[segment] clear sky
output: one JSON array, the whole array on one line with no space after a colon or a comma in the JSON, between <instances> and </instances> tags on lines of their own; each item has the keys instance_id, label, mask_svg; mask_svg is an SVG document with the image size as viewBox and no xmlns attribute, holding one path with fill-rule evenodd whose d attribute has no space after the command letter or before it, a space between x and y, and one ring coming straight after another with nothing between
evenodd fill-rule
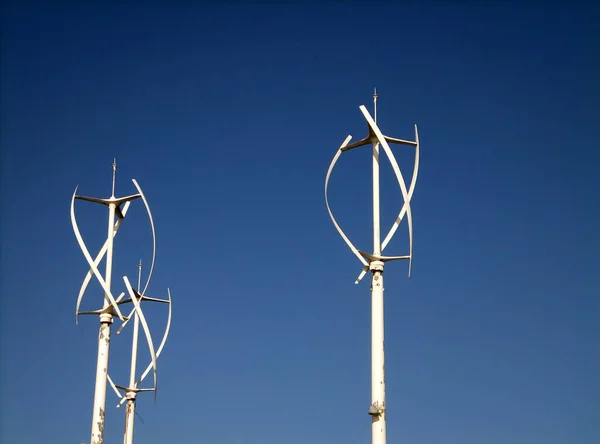
<instances>
[{"instance_id":1,"label":"clear sky","mask_svg":"<svg viewBox=\"0 0 600 444\"><path fill-rule=\"evenodd\" d=\"M345 136L364 137L367 129L358 105L371 107L373 86L379 91L378 124L390 136L411 139L417 122L421 141L421 170L413 199L414 259L410 280L405 262L386 266L386 358L389 443L422 444L593 444L600 434L600 261L599 257L600 75L600 9L595 2L392 2L273 5L191 3L108 5L103 2L55 2L55 6L8 0L2 12L0 119L2 217L1 366L2 443L88 443L90 434L98 320L88 316L75 325L75 302L87 265L70 226L69 205L76 184L84 195L109 197L113 156L117 157L117 195L135 193L131 178L139 180L154 213L158 239L157 265L148 293L163 298L170 286L174 300L172 333L159 363L158 404L146 393L138 400L137 443L288 444L361 444L370 442L370 305L368 280L353 285L361 266L336 232L326 212L322 188L329 163ZM370 154L368 148L344 155L332 177L331 200L337 218L359 248L371 250ZM115 241L115 292L120 291L123 274L135 280L138 259L149 264L151 236L141 202L135 202ZM84 237L94 255L106 236L106 208L80 201L76 208ZM390 224L403 201L389 167L382 168L383 224ZM118 382L127 383L129 330L114 338L109 373ZM121 441L125 414L110 391L107 400L106 443ZM166 313L159 307L147 308L155 337L159 338ZM386 253L406 254L407 228L403 225ZM95 283L84 298L84 309L97 309L103 296ZM411 149L395 146L402 167L410 178Z\"/></svg>"}]
</instances>

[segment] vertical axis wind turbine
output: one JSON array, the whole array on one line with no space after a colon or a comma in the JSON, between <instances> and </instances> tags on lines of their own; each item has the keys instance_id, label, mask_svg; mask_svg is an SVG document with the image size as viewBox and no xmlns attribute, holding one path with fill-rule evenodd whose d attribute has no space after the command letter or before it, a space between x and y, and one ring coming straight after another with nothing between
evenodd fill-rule
<instances>
[{"instance_id":1,"label":"vertical axis wind turbine","mask_svg":"<svg viewBox=\"0 0 600 444\"><path fill-rule=\"evenodd\" d=\"M372 271L371 288L372 297L371 330L371 404L368 411L372 418L372 444L386 444L385 366L384 351L384 311L383 296L384 292L383 277L384 263L396 260L409 260L408 274L410 278L412 262L412 215L410 205L416 182L419 164L419 142L417 126L415 124L415 142L385 136L376 124L377 112L376 108L378 96L375 89L373 97L374 103L374 119L363 104L359 107L368 124L368 136L350 145L352 136L348 136L336 153L327 172L325 183L325 197L327 209L334 226L345 242L364 266L355 283L358 284L368 271ZM333 215L328 201L328 186L332 171L342 153L368 144L372 144L373 200L373 253L369 254L356 248L342 230ZM380 218L379 149L381 145L392 166L402 193L404 203L395 221L381 243ZM410 185L407 190L405 181L394 155L388 143L415 146L415 162ZM402 256L382 256L383 251L394 235L405 215L408 222L409 242L409 254Z\"/></svg>"},{"instance_id":2,"label":"vertical axis wind turbine","mask_svg":"<svg viewBox=\"0 0 600 444\"><path fill-rule=\"evenodd\" d=\"M111 327L115 315L122 321L128 319L122 315L118 306L130 301L123 301L124 292L115 300L111 290L114 238L128 211L131 201L142 198L150 220L154 242L154 246L150 276L154 266L156 244L154 226L148 203L136 180L131 180L139 193L119 198L115 198L116 166L116 158L112 166L113 170L112 179L112 193L110 198L97 198L77 195L77 187L71 199L71 221L76 238L90 268L85 277L77 299L76 312L76 321L79 314L90 314L99 315L100 325L98 340L98 345L94 402L92 419L91 444L104 444L105 411ZM109 207L108 222L108 233L106 241L97 256L93 259L82 237L76 220L74 206L75 200L82 200L102 204ZM81 312L79 309L83 296L92 276L96 277L104 292L103 308L97 310ZM104 277L98 269L98 265L106 255L106 268Z\"/></svg>"},{"instance_id":3,"label":"vertical axis wind turbine","mask_svg":"<svg viewBox=\"0 0 600 444\"><path fill-rule=\"evenodd\" d=\"M116 385L108 374L108 381L116 394L121 399L117 406L118 408L126 402L124 444L132 444L134 435L134 423L136 411L136 405L137 393L154 391L154 399L156 403L157 379L156 362L164 347L170 330L172 310L170 289L167 289L168 299L159 299L147 296L141 292L141 277L142 265L140 260L138 271L138 291L133 289L127 277L123 277L130 299L124 300L123 303L132 302L134 307L128 317L117 331L118 335L133 317L133 326L132 347L129 386ZM142 300L168 304L169 308L166 328L159 346L155 351L149 328L141 307ZM151 356L151 361L136 381L136 375L139 329L140 322L144 331ZM139 386L152 369L154 373L154 386L150 388L140 388ZM124 396L118 391L123 390Z\"/></svg>"}]
</instances>

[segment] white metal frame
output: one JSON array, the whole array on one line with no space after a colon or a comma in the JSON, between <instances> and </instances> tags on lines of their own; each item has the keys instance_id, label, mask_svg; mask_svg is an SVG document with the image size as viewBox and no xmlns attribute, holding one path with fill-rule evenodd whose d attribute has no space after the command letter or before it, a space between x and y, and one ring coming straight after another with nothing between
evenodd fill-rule
<instances>
[{"instance_id":1,"label":"white metal frame","mask_svg":"<svg viewBox=\"0 0 600 444\"><path fill-rule=\"evenodd\" d=\"M371 117L365 106L361 104L360 109L368 124L369 135L353 144L349 144L352 136L348 136L336 153L327 172L325 183L325 197L327 209L334 226L347 245L364 266L355 283L358 284L368 271L372 271L371 290L372 296L371 325L371 393L372 402L368 412L372 418L372 444L386 444L385 366L384 347L384 307L383 298L384 292L383 277L384 263L393 260L409 260L409 278L412 265L412 215L410 203L415 188L419 165L419 140L417 127L415 124L415 142L384 136L376 123L376 111L377 95L376 91L373 97L375 118ZM357 249L340 227L331 210L328 195L328 188L331 174L340 156L345 152L368 144L372 144L373 200L373 253L369 254ZM381 243L380 220L379 151L381 145L391 164L399 185L403 197L404 203L395 221ZM411 182L408 188L394 155L388 143L415 146L415 160ZM409 254L402 256L382 256L382 252L391 240L405 216L407 220L409 235Z\"/></svg>"},{"instance_id":2,"label":"white metal frame","mask_svg":"<svg viewBox=\"0 0 600 444\"><path fill-rule=\"evenodd\" d=\"M119 198L115 198L116 159L113 163L112 193L109 199L89 197L77 195L77 187L71 199L71 221L75 236L90 268L83 281L76 303L76 323L80 314L99 315L100 323L96 372L91 438L90 444L104 444L106 391L108 381L120 397L117 387L126 391L126 396L135 401L135 395L141 391L154 391L156 396L156 359L164 346L170 328L171 316L171 305L170 290L168 290L169 300L150 298L144 295L150 281L154 267L156 252L156 239L153 218L146 198L136 180L131 180L139 193ZM112 278L112 266L114 239L129 209L131 201L139 198L143 201L151 224L153 240L153 253L149 275L143 290L139 292L140 282L138 282L138 291L133 290L126 275L123 279L130 299L123 299L126 292L122 292L115 300L111 290ZM132 374L135 375L135 363L137 359L137 338L140 321L148 343L152 360L138 381L131 382L129 387L115 386L108 374L111 328L115 315L124 323L117 332L117 335L132 317L134 317L134 335L132 353ZM82 200L107 205L109 210L107 239L97 256L93 259L81 235L75 215L75 200ZM155 352L150 332L141 308L141 300L166 303L170 306L166 330L158 350ZM81 311L80 306L85 292L93 275L104 290L104 303L101 309L89 311ZM144 379L151 369L154 370L154 389L139 389L138 384ZM131 302L135 306L128 316L123 316L119 306ZM135 413L134 406L126 418L126 427L132 428L129 436L133 437L133 421L127 422ZM106 255L106 269L104 277L98 270L98 266ZM125 433L125 443L133 441L127 441L128 433Z\"/></svg>"},{"instance_id":3,"label":"white metal frame","mask_svg":"<svg viewBox=\"0 0 600 444\"><path fill-rule=\"evenodd\" d=\"M142 266L140 261L138 280L138 291L133 289L127 277L123 277L130 298L125 301L134 303L134 308L118 330L116 334L120 334L123 329L133 317L133 332L129 386L116 385L108 374L107 378L109 383L120 400L116 407L122 406L126 401L124 444L133 444L137 394L141 392L154 392L154 400L156 404L157 382L157 366L156 362L163 349L169 334L172 315L172 309L170 289L167 289L168 299L153 298L140 293L141 273ZM147 301L168 304L169 309L166 327L159 347L155 351L149 328L141 307L143 301ZM136 379L137 359L139 328L140 322L146 337L151 357L151 361L138 379ZM142 382L153 369L154 383L153 388L139 388ZM123 391L122 395L119 390Z\"/></svg>"}]
</instances>

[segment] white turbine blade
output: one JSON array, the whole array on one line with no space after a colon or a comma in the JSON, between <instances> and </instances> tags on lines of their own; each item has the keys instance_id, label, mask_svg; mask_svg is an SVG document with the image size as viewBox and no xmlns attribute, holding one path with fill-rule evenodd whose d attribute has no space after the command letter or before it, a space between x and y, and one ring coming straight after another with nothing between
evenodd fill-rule
<instances>
[{"instance_id":1,"label":"white turbine blade","mask_svg":"<svg viewBox=\"0 0 600 444\"><path fill-rule=\"evenodd\" d=\"M368 265L364 267L361 272L357 278L355 282L355 284L359 284L360 282L364 277L368 271L369 270L369 266Z\"/></svg>"},{"instance_id":2,"label":"white turbine blade","mask_svg":"<svg viewBox=\"0 0 600 444\"><path fill-rule=\"evenodd\" d=\"M409 210L407 213L407 217L409 230L409 262L408 277L410 277L412 268L412 259L413 241L412 220L412 214Z\"/></svg>"},{"instance_id":3,"label":"white turbine blade","mask_svg":"<svg viewBox=\"0 0 600 444\"><path fill-rule=\"evenodd\" d=\"M412 198L415 188L416 182L418 174L419 164L419 142L417 125L415 125L415 136L416 144L415 157L415 161L411 183L408 192L409 201ZM403 205L401 210L396 220L392 226L390 230L386 236L382 245L382 251L387 245L395 233L404 216L406 212L406 205ZM410 232L409 236L411 239L411 246L412 244L412 232ZM410 269L410 263L409 265L409 271Z\"/></svg>"},{"instance_id":4,"label":"white turbine blade","mask_svg":"<svg viewBox=\"0 0 600 444\"><path fill-rule=\"evenodd\" d=\"M90 268L85 277L81 288L78 297L76 307L76 313L78 313L81 301L93 274L93 272ZM108 248L108 238L104 244L102 248L94 261L94 265L98 266L100 262L104 257ZM113 235L113 239L117 233L121 223L124 219L118 219L114 226ZM126 202L126 203L122 211L123 218L124 218L130 206L130 202ZM76 324L78 323L78 319L76 314Z\"/></svg>"},{"instance_id":5,"label":"white turbine blade","mask_svg":"<svg viewBox=\"0 0 600 444\"><path fill-rule=\"evenodd\" d=\"M117 396L117 397L121 398L123 398L125 397L121 395L116 386L108 374L107 375L107 379L110 385L113 389Z\"/></svg>"},{"instance_id":6,"label":"white turbine blade","mask_svg":"<svg viewBox=\"0 0 600 444\"><path fill-rule=\"evenodd\" d=\"M326 206L331 219L336 229L345 242L358 259L366 266L369 264L366 261L358 252L358 251L345 234L342 230L334 217L329 204L328 197L328 186L331 174L334 167L342 153L342 149L347 146L352 137L349 135L345 140L336 153L330 165L326 176L325 185L325 196Z\"/></svg>"},{"instance_id":7,"label":"white turbine blade","mask_svg":"<svg viewBox=\"0 0 600 444\"><path fill-rule=\"evenodd\" d=\"M163 349L167 339L170 329L172 314L172 307L170 289L168 289L168 295L169 309L167 323L166 327L165 332L156 353L157 360ZM152 367L152 362L146 368L142 375L136 383L136 387L140 384L147 375Z\"/></svg>"},{"instance_id":8,"label":"white turbine blade","mask_svg":"<svg viewBox=\"0 0 600 444\"><path fill-rule=\"evenodd\" d=\"M116 407L119 408L127 401L127 397L125 396L123 396L119 402Z\"/></svg>"},{"instance_id":9,"label":"white turbine blade","mask_svg":"<svg viewBox=\"0 0 600 444\"><path fill-rule=\"evenodd\" d=\"M413 241L412 220L412 216L409 220L409 251L410 257L409 264L408 277L410 277L412 268L413 250ZM418 171L419 153L419 142L418 129L415 123L415 129L416 151L416 155L415 159L416 169L413 175L413 181L410 186L414 189L413 182L415 182L416 184L416 171Z\"/></svg>"},{"instance_id":10,"label":"white turbine blade","mask_svg":"<svg viewBox=\"0 0 600 444\"><path fill-rule=\"evenodd\" d=\"M140 187L138 183L135 179L131 179L137 189L143 201L148 214L151 226L153 239L153 249L152 260L150 269L147 281L141 294L144 295L148 287L150 280L152 276L154 266L156 254L156 239L155 228L153 219L148 202Z\"/></svg>"},{"instance_id":11,"label":"white turbine blade","mask_svg":"<svg viewBox=\"0 0 600 444\"><path fill-rule=\"evenodd\" d=\"M136 310L135 307L134 307L127 317L127 318L122 324L119 328L116 333L117 335L120 334L120 333L132 318L133 315Z\"/></svg>"},{"instance_id":12,"label":"white turbine blade","mask_svg":"<svg viewBox=\"0 0 600 444\"><path fill-rule=\"evenodd\" d=\"M411 239L411 252L412 250L412 218L410 204L410 200L404 179L401 172L394 155L380 130L375 123L364 105L360 106L361 111L375 134L376 135L388 158L396 175L404 200L404 207L406 207L406 211L409 228L409 231Z\"/></svg>"},{"instance_id":13,"label":"white turbine blade","mask_svg":"<svg viewBox=\"0 0 600 444\"><path fill-rule=\"evenodd\" d=\"M154 386L156 389L157 383L156 354L153 344L151 335L144 315L140 305L136 298L128 278L124 275L123 279L130 295L135 306L136 312L141 324L147 339L148 345L152 360L152 365L154 372Z\"/></svg>"},{"instance_id":14,"label":"white turbine blade","mask_svg":"<svg viewBox=\"0 0 600 444\"><path fill-rule=\"evenodd\" d=\"M108 298L120 320L124 320L122 315L111 292L93 260L81 235L76 221L74 209L74 205L76 189L71 202L71 220L74 232L79 245L91 269L105 292L105 298Z\"/></svg>"}]
</instances>

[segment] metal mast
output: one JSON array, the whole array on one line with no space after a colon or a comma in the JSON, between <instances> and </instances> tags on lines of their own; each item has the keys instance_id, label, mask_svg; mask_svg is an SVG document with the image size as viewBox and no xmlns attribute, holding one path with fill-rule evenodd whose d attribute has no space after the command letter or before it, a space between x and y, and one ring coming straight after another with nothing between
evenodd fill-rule
<instances>
[{"instance_id":1,"label":"metal mast","mask_svg":"<svg viewBox=\"0 0 600 444\"><path fill-rule=\"evenodd\" d=\"M114 239L132 201L141 197L143 201L150 219L153 238L153 254L149 277L145 287L141 292L144 293L150 280L154 265L156 248L154 224L147 201L136 180L131 180L139 193L119 198L115 198L116 168L116 158L113 164L112 190L110 198L97 198L77 195L77 187L71 199L71 221L75 236L90 268L84 279L78 296L76 308L76 319L80 314L99 315L100 325L98 340L98 347L91 436L90 444L104 444L106 392L107 382L111 380L108 375L109 357L111 334L111 325L115 316L125 323L129 317L124 317L119 309L120 305L131 302L136 306L134 310L141 316L142 324L149 342L150 351L153 358L152 367L156 370L155 355L145 320L142 316L136 298L121 300L126 292L122 292L116 300L111 292ZM82 200L105 205L109 210L107 239L97 256L93 260L81 235L75 215L75 200ZM79 306L93 275L97 279L104 291L104 301L101 309L89 311L80 311ZM100 272L98 266L106 255L106 268L104 277ZM124 276L124 280L127 287L128 281ZM131 295L133 291L128 289Z\"/></svg>"},{"instance_id":2,"label":"metal mast","mask_svg":"<svg viewBox=\"0 0 600 444\"><path fill-rule=\"evenodd\" d=\"M348 136L338 150L331 163L325 181L325 196L327 208L331 219L336 229L351 250L362 263L364 267L356 282L360 281L368 271L372 271L371 286L371 404L368 411L372 418L372 444L386 444L385 362L384 347L384 281L383 277L384 263L393 260L409 260L409 277L412 263L412 218L410 203L416 182L419 162L419 145L417 128L415 124L415 142L384 136L376 124L378 95L375 89L373 97L375 118L371 117L365 106L361 104L360 109L368 124L368 136L350 145L351 136ZM328 201L328 185L332 171L342 153L368 144L372 144L373 200L373 253L369 254L357 249L342 230L333 215ZM380 226L380 165L379 161L380 147L382 147L391 163L403 196L404 204L382 244ZM388 143L415 146L415 161L411 183L408 191L398 164ZM382 256L383 251L395 233L405 215L407 219L409 235L409 254L402 256Z\"/></svg>"},{"instance_id":3,"label":"metal mast","mask_svg":"<svg viewBox=\"0 0 600 444\"><path fill-rule=\"evenodd\" d=\"M133 443L135 412L137 392L128 392L126 396L127 397L127 401L125 417L125 429L124 444ZM139 318L136 313L133 313L134 319L132 342L132 351L130 372L129 387L135 387L135 379L137 360L138 341L139 331ZM138 268L138 280L137 291L141 292L141 283L142 263L141 259Z\"/></svg>"},{"instance_id":4,"label":"metal mast","mask_svg":"<svg viewBox=\"0 0 600 444\"><path fill-rule=\"evenodd\" d=\"M383 271L384 265L383 261L374 260L369 263L372 274L371 290L372 294L371 303L371 405L369 412L372 418L372 444L386 444L385 382L384 335L384 304ZM380 194L379 161L379 141L375 138L371 139L373 153L372 158L373 184L373 256L381 256L380 226ZM376 89L373 96L375 123L377 115L377 96Z\"/></svg>"}]
</instances>

